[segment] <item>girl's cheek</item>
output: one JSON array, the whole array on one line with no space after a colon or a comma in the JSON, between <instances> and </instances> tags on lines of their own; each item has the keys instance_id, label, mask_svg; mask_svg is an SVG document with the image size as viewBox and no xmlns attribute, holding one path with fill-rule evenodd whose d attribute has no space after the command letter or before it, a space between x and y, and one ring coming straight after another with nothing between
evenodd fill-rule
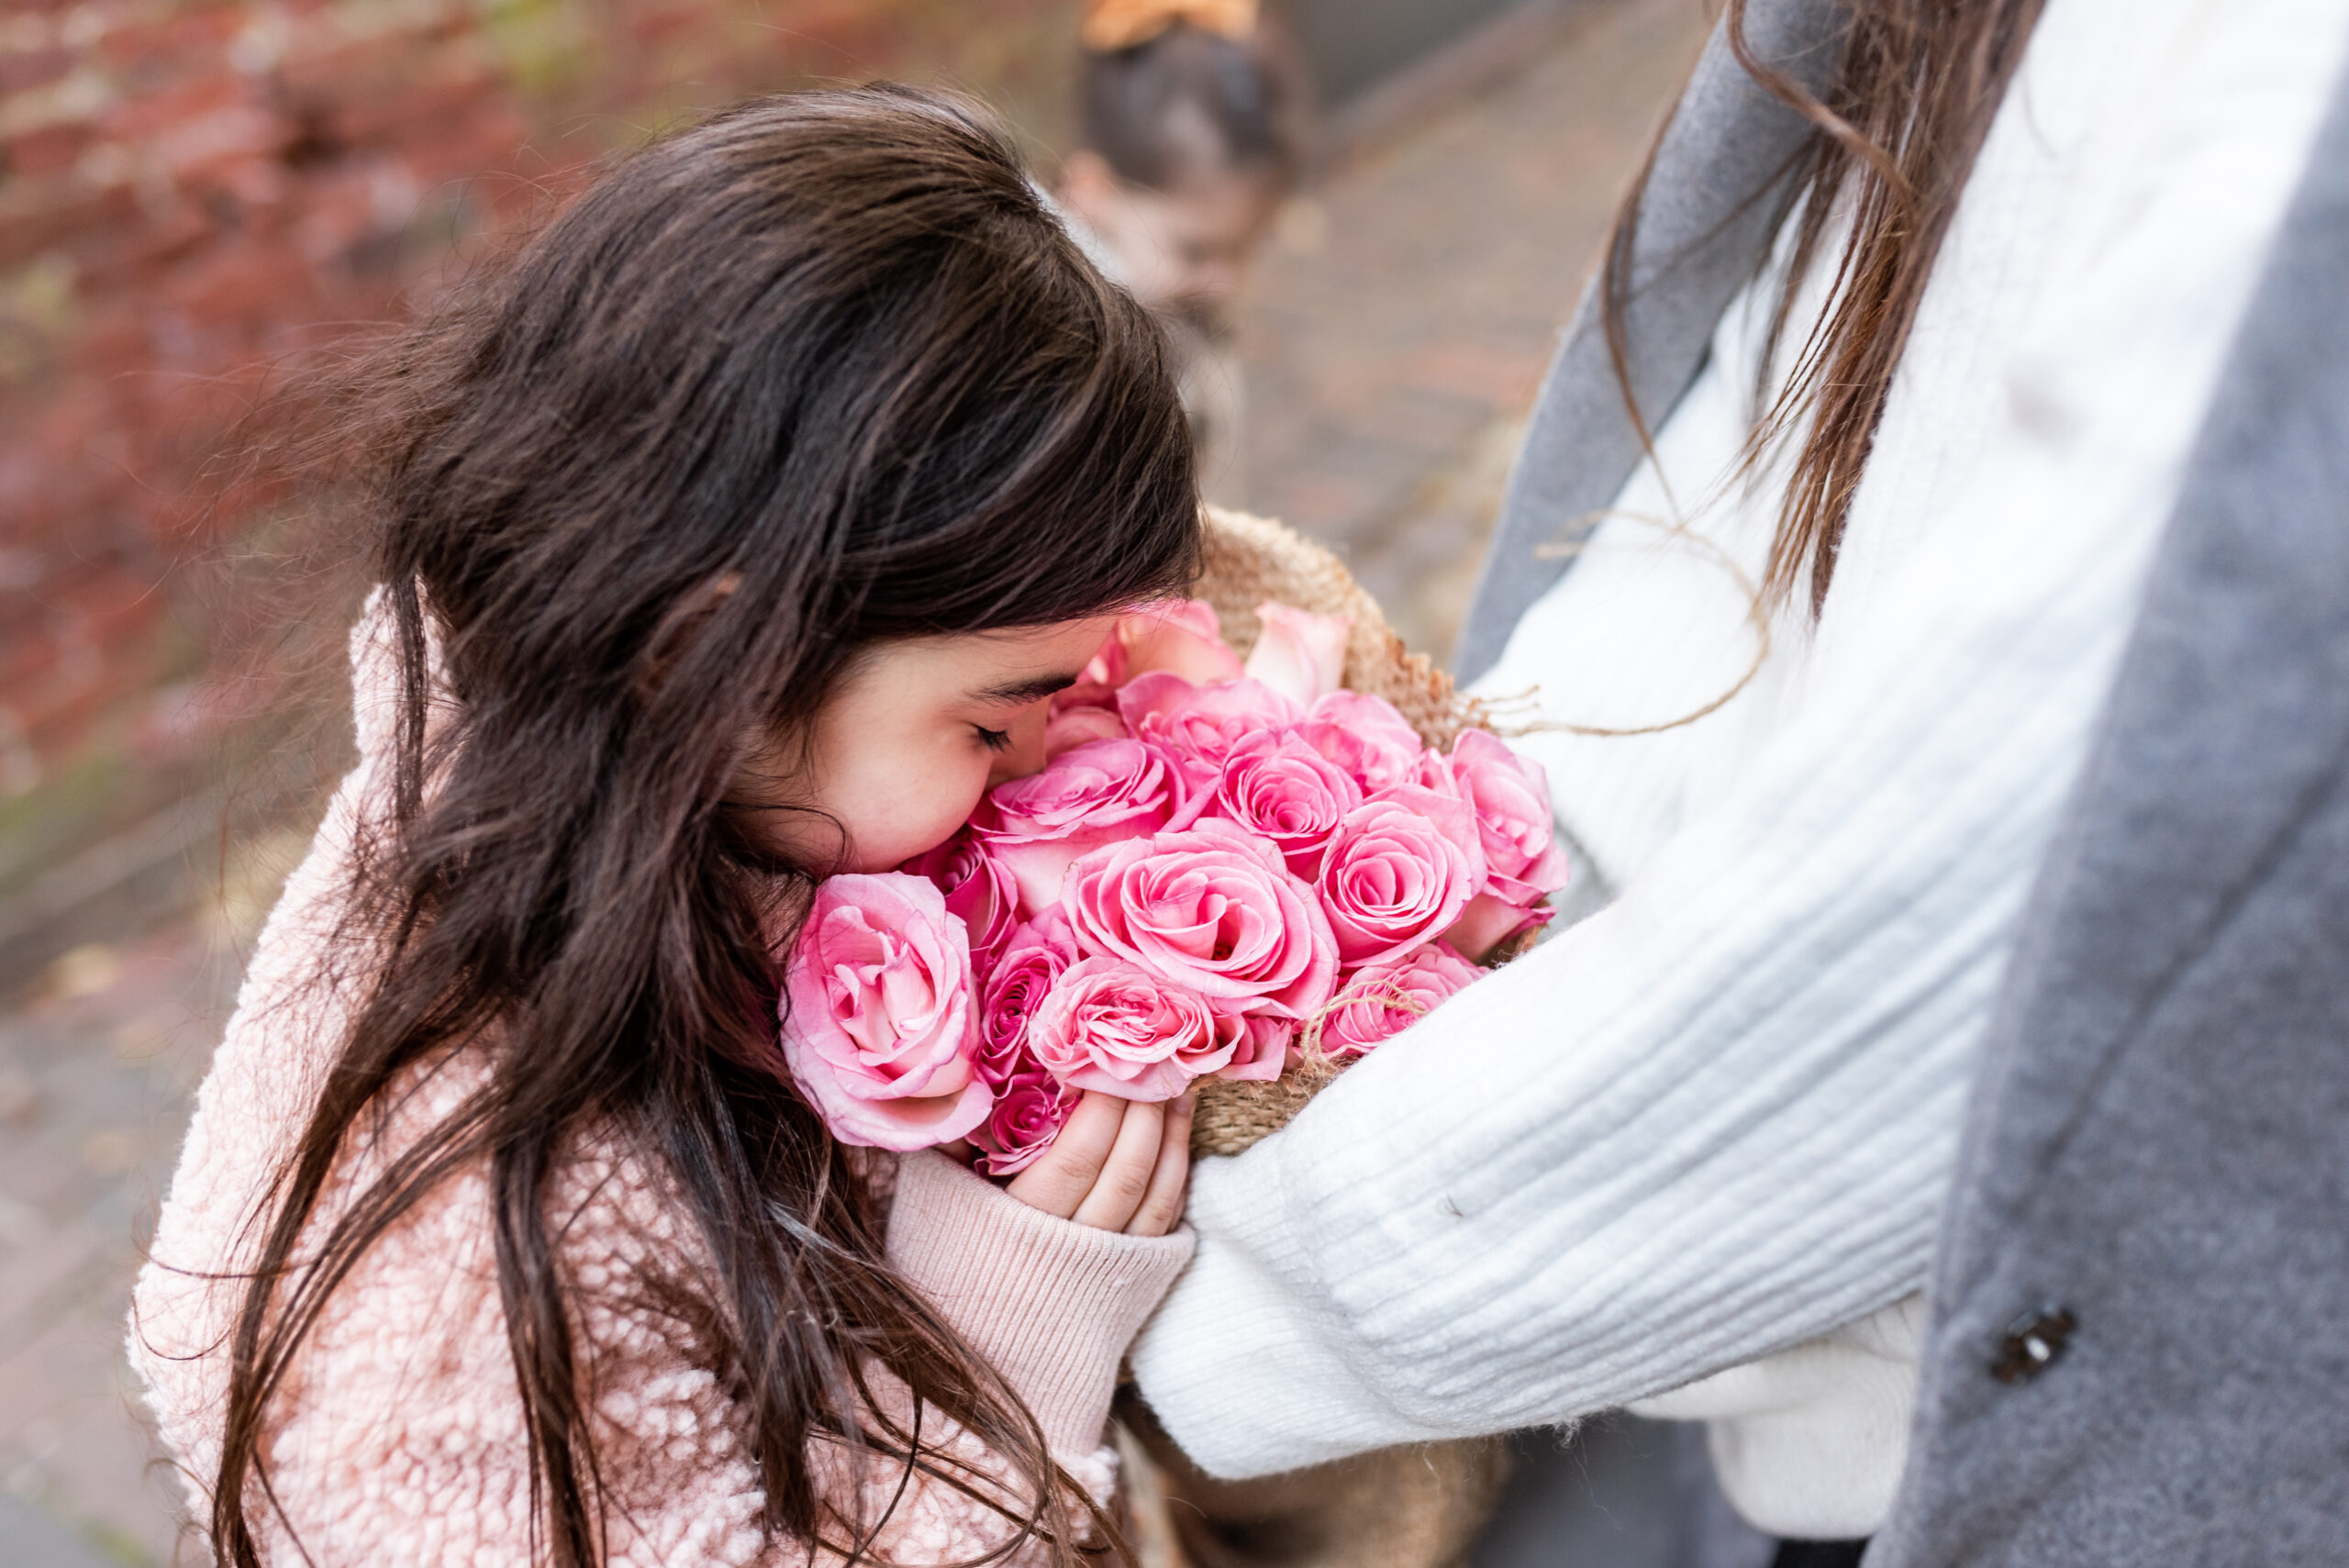
<instances>
[{"instance_id":1,"label":"girl's cheek","mask_svg":"<svg viewBox=\"0 0 2349 1568\"><path fill-rule=\"evenodd\" d=\"M890 871L951 838L978 804L988 784L989 754L983 751L976 758L905 759L886 781L875 779L861 799L838 801L837 813L850 827L852 869L869 873Z\"/></svg>"}]
</instances>

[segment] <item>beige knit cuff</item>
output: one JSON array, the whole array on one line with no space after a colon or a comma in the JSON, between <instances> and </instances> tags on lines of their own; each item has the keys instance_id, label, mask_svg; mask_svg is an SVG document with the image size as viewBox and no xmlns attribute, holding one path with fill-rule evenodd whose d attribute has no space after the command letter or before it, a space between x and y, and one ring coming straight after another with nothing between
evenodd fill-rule
<instances>
[{"instance_id":1,"label":"beige knit cuff","mask_svg":"<svg viewBox=\"0 0 2349 1568\"><path fill-rule=\"evenodd\" d=\"M999 1373L1033 1412L1056 1453L1090 1454L1101 1444L1119 1358L1191 1256L1194 1241L1187 1227L1161 1238L1132 1237L1075 1224L1026 1206L942 1154L925 1151L902 1158L886 1240L889 1261Z\"/></svg>"}]
</instances>

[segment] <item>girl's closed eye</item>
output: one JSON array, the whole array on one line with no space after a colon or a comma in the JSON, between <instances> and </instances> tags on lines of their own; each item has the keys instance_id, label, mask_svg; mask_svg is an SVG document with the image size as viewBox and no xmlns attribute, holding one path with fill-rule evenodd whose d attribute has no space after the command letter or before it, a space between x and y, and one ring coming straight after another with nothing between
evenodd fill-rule
<instances>
[{"instance_id":1,"label":"girl's closed eye","mask_svg":"<svg viewBox=\"0 0 2349 1568\"><path fill-rule=\"evenodd\" d=\"M747 805L800 808L751 815L744 825L777 852L806 866L868 873L886 872L950 838L990 786L1044 766L1043 739L1051 695L1070 685L1115 626L1114 616L1097 616L1041 626L896 639L877 646L858 661L818 710L797 768L775 762L774 747L751 749L766 760L736 779L733 793Z\"/></svg>"}]
</instances>

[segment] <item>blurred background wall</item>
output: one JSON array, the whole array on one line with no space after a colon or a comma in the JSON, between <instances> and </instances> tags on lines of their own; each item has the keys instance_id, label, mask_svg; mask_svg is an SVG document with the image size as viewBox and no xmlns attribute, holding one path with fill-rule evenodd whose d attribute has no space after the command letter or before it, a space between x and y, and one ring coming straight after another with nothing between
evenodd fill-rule
<instances>
[{"instance_id":1,"label":"blurred background wall","mask_svg":"<svg viewBox=\"0 0 2349 1568\"><path fill-rule=\"evenodd\" d=\"M240 484L233 453L267 435L254 410L287 369L322 363L414 308L491 238L605 153L746 93L880 76L964 86L997 106L1048 172L1070 136L1076 0L0 0L0 1565L170 1562L176 1540L176 1481L155 1464L118 1351L128 1278L256 924L307 833L316 782L339 762L332 625L285 629L282 564L303 499ZM1554 329L1570 309L1621 187L1709 23L1706 0L1275 0L1320 97L1318 175L1283 211L1237 317L1247 389L1243 501L1339 548L1416 645L1447 651ZM289 718L301 691L321 693L317 725Z\"/></svg>"},{"instance_id":2,"label":"blurred background wall","mask_svg":"<svg viewBox=\"0 0 2349 1568\"><path fill-rule=\"evenodd\" d=\"M374 324L396 319L495 229L532 210L592 160L679 117L744 95L826 78L893 74L972 83L1041 138L1057 134L1073 48L1072 6L1051 0L13 0L0 24L0 899L22 894L73 850L135 829L235 762L274 692L267 662L246 659L272 608L237 593L237 564L271 547L285 498L237 484L235 450L269 434L248 417L276 373L328 360ZM62 889L0 921L0 970L31 962L66 933L51 932ZM183 849L168 826L151 834L150 859Z\"/></svg>"}]
</instances>

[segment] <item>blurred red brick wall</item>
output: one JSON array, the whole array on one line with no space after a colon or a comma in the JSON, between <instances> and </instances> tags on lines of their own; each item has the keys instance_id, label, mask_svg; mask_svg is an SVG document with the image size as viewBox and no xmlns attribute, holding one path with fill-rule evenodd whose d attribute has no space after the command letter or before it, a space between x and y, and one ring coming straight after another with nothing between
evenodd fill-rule
<instances>
[{"instance_id":1,"label":"blurred red brick wall","mask_svg":"<svg viewBox=\"0 0 2349 1568\"><path fill-rule=\"evenodd\" d=\"M1064 0L0 0L0 801L36 788L95 749L130 747L155 726L157 685L201 676L208 629L176 588L183 567L254 524L265 498L220 494L206 478L272 366L326 350L355 326L396 318L466 239L537 201L543 182L692 109L817 78L945 78L989 94L1029 128L1053 132L1073 24Z\"/></svg>"}]
</instances>

